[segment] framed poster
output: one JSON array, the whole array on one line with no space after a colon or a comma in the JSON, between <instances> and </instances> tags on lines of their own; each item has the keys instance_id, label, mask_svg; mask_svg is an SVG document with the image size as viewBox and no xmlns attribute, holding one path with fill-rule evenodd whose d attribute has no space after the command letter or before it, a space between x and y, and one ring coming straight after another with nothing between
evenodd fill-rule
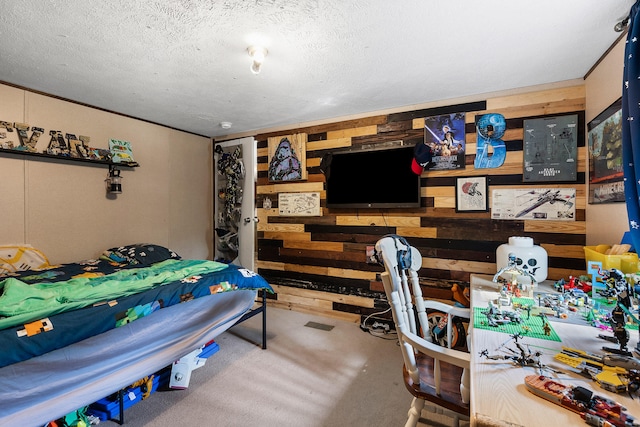
<instances>
[{"instance_id":1,"label":"framed poster","mask_svg":"<svg viewBox=\"0 0 640 427\"><path fill-rule=\"evenodd\" d=\"M310 192L306 193L278 193L278 208L280 216L321 216L322 212L320 206L320 192Z\"/></svg>"},{"instance_id":2,"label":"framed poster","mask_svg":"<svg viewBox=\"0 0 640 427\"><path fill-rule=\"evenodd\" d=\"M576 192L575 188L537 188L535 189L493 189L492 195L491 218L505 220L552 220L575 221L575 210Z\"/></svg>"},{"instance_id":3,"label":"framed poster","mask_svg":"<svg viewBox=\"0 0 640 427\"><path fill-rule=\"evenodd\" d=\"M488 203L488 180L487 176L481 176L479 177L460 177L456 178L456 212L487 212L489 208Z\"/></svg>"},{"instance_id":4,"label":"framed poster","mask_svg":"<svg viewBox=\"0 0 640 427\"><path fill-rule=\"evenodd\" d=\"M432 155L432 160L428 170L440 170L465 169L465 113L454 113L428 117L425 118L425 128L424 143L431 147Z\"/></svg>"},{"instance_id":5,"label":"framed poster","mask_svg":"<svg viewBox=\"0 0 640 427\"><path fill-rule=\"evenodd\" d=\"M295 134L268 138L268 182L294 181L307 180L306 157L306 153L307 133Z\"/></svg>"},{"instance_id":6,"label":"framed poster","mask_svg":"<svg viewBox=\"0 0 640 427\"><path fill-rule=\"evenodd\" d=\"M589 179L589 203L594 204L620 202L625 202L624 191L622 161L622 109L622 99L620 98L590 122L587 127L588 133Z\"/></svg>"},{"instance_id":7,"label":"framed poster","mask_svg":"<svg viewBox=\"0 0 640 427\"><path fill-rule=\"evenodd\" d=\"M523 126L524 130L523 148L524 154L524 161L523 182L550 182L577 181L577 142L579 138L578 131L578 114L557 116L524 120Z\"/></svg>"}]
</instances>

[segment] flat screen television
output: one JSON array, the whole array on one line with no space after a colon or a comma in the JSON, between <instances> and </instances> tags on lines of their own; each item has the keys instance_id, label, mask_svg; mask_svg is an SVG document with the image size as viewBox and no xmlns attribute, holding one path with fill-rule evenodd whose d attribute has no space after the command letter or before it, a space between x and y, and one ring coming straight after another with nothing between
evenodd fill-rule
<instances>
[{"instance_id":1,"label":"flat screen television","mask_svg":"<svg viewBox=\"0 0 640 427\"><path fill-rule=\"evenodd\" d=\"M325 156L322 167L326 180L326 207L331 208L416 208L421 206L420 189L420 176L413 173L411 166L414 150L413 146L387 147L377 149L365 150L341 151L331 153Z\"/></svg>"}]
</instances>

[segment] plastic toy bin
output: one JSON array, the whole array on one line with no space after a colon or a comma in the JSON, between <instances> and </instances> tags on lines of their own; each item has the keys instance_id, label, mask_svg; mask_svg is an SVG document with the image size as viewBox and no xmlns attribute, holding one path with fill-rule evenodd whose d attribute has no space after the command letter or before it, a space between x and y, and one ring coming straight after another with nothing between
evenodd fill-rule
<instances>
[{"instance_id":1,"label":"plastic toy bin","mask_svg":"<svg viewBox=\"0 0 640 427\"><path fill-rule=\"evenodd\" d=\"M595 249L597 248L600 250L606 249L603 244L598 246L584 246L585 258L587 264L590 262L602 262L602 269L616 269L620 270L624 273L634 273L638 272L638 257L637 253L628 252L620 255L608 255Z\"/></svg>"}]
</instances>

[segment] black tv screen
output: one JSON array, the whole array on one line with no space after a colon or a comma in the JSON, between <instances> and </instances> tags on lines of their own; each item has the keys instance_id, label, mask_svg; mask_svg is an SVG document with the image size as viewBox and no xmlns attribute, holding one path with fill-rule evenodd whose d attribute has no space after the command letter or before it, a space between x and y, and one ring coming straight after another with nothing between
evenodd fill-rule
<instances>
[{"instance_id":1,"label":"black tv screen","mask_svg":"<svg viewBox=\"0 0 640 427\"><path fill-rule=\"evenodd\" d=\"M367 150L336 152L329 154L327 158L323 160L326 180L326 207L331 208L413 208L420 207L420 176L413 173L411 167L413 156L413 146L398 147Z\"/></svg>"}]
</instances>

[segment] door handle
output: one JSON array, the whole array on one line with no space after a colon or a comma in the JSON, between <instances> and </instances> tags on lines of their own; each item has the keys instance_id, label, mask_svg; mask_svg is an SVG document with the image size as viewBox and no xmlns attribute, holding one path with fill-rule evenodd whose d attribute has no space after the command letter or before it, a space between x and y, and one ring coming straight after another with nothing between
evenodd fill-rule
<instances>
[{"instance_id":1,"label":"door handle","mask_svg":"<svg viewBox=\"0 0 640 427\"><path fill-rule=\"evenodd\" d=\"M259 222L259 218L257 216L252 218L248 217L244 218L244 220L243 220L245 225L249 224L253 219L253 223L254 222L257 223Z\"/></svg>"}]
</instances>

